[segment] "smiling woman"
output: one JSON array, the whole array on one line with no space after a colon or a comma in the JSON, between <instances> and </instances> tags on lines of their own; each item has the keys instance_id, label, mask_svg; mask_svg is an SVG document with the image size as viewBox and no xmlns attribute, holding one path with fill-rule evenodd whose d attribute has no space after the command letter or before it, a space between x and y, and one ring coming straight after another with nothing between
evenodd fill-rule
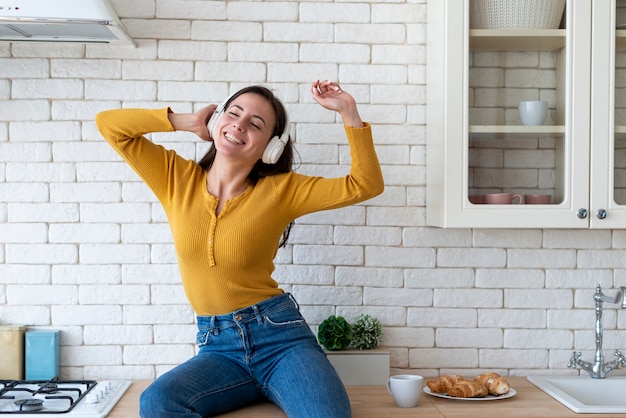
<instances>
[{"instance_id":1,"label":"smiling woman","mask_svg":"<svg viewBox=\"0 0 626 418\"><path fill-rule=\"evenodd\" d=\"M140 414L145 417L203 417L215 415L266 399L273 401L291 417L351 417L350 404L342 383L301 314L294 297L280 289L273 277L275 256L280 245L285 243L291 223L298 217L317 211L349 206L382 193L383 181L369 125L361 121L354 98L335 83L315 81L311 86L312 97L324 108L338 112L343 119L352 157L350 175L334 178L311 177L293 172L289 120L284 106L267 88L254 86L240 90L219 106L209 105L192 114L176 114L169 109L153 110L131 109L110 110L97 115L97 125L104 137L151 188L162 204L170 224L184 289L197 317L199 354L160 377L141 395ZM184 159L174 152L149 141L143 134L175 130L194 132L202 140L214 142L212 148L198 163Z\"/></svg>"}]
</instances>

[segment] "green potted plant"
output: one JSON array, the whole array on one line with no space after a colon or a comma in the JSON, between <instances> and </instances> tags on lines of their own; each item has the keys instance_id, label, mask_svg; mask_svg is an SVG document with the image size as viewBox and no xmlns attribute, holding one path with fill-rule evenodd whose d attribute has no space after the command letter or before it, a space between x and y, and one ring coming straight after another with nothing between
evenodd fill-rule
<instances>
[{"instance_id":1,"label":"green potted plant","mask_svg":"<svg viewBox=\"0 0 626 418\"><path fill-rule=\"evenodd\" d=\"M365 314L361 314L352 326L352 345L358 349L362 350L365 349L374 349L381 343L383 331L381 323L375 318Z\"/></svg>"},{"instance_id":2,"label":"green potted plant","mask_svg":"<svg viewBox=\"0 0 626 418\"><path fill-rule=\"evenodd\" d=\"M332 315L320 324L318 330L318 340L323 347L330 351L344 350L348 348L352 340L352 327L349 322L345 320L342 316L336 316Z\"/></svg>"}]
</instances>

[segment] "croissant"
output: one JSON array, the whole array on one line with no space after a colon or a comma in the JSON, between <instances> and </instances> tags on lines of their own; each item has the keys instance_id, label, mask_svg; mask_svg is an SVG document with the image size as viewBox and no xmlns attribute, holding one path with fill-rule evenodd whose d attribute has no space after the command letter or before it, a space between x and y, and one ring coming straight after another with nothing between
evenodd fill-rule
<instances>
[{"instance_id":1,"label":"croissant","mask_svg":"<svg viewBox=\"0 0 626 418\"><path fill-rule=\"evenodd\" d=\"M452 397L465 398L469 398L486 397L488 394L488 390L484 384L478 382L472 381L462 381L457 383L448 391L448 395Z\"/></svg>"},{"instance_id":2,"label":"croissant","mask_svg":"<svg viewBox=\"0 0 626 418\"><path fill-rule=\"evenodd\" d=\"M508 381L503 377L496 373L492 372L491 373L481 374L475 377L474 381L484 384L487 387L489 394L499 396L508 393L510 389L510 385Z\"/></svg>"},{"instance_id":3,"label":"croissant","mask_svg":"<svg viewBox=\"0 0 626 418\"><path fill-rule=\"evenodd\" d=\"M437 393L446 393L457 383L463 380L462 376L456 375L445 375L439 377L433 381L426 381L427 385L432 392Z\"/></svg>"},{"instance_id":4,"label":"croissant","mask_svg":"<svg viewBox=\"0 0 626 418\"><path fill-rule=\"evenodd\" d=\"M491 385L496 379L501 377L500 375L494 372L490 372L488 373L480 374L476 376L473 380L477 382L479 382L483 384L484 384L488 389Z\"/></svg>"}]
</instances>

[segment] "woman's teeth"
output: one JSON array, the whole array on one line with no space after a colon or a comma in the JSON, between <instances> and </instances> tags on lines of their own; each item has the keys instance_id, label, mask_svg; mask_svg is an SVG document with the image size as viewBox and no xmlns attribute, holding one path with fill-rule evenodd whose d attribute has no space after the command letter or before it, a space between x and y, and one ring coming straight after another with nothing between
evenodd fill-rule
<instances>
[{"instance_id":1,"label":"woman's teeth","mask_svg":"<svg viewBox=\"0 0 626 418\"><path fill-rule=\"evenodd\" d=\"M230 140L229 141L240 145L244 143L237 138L229 134L225 134L226 139Z\"/></svg>"}]
</instances>

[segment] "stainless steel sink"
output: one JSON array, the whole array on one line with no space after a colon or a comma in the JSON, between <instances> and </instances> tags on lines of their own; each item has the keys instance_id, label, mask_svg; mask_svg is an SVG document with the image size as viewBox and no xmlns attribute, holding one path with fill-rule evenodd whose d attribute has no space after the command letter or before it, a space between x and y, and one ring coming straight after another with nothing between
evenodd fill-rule
<instances>
[{"instance_id":1,"label":"stainless steel sink","mask_svg":"<svg viewBox=\"0 0 626 418\"><path fill-rule=\"evenodd\" d=\"M595 379L585 376L527 376L529 381L556 400L576 413L626 413L626 376L610 376L603 379Z\"/></svg>"}]
</instances>

